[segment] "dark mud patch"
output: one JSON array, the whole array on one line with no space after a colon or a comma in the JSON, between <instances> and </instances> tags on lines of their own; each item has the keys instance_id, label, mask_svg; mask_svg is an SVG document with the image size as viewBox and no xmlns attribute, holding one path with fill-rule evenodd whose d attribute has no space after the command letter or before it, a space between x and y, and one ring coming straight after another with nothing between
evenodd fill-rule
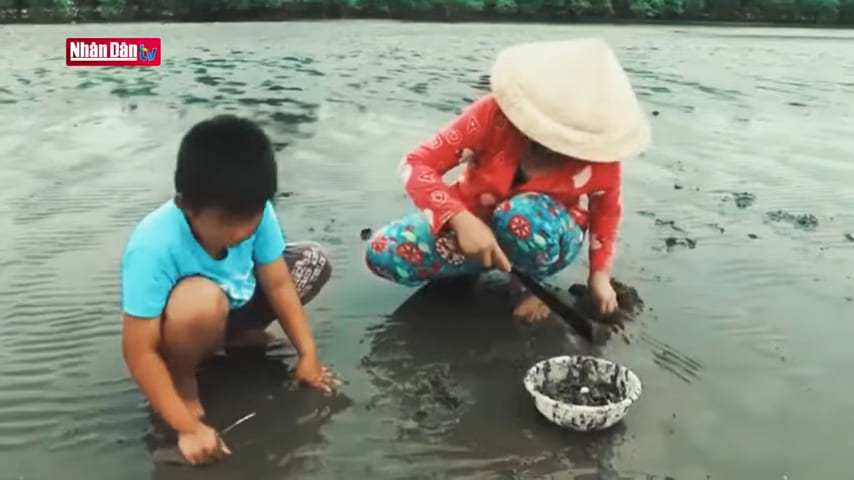
<instances>
[{"instance_id":1,"label":"dark mud patch","mask_svg":"<svg viewBox=\"0 0 854 480\"><path fill-rule=\"evenodd\" d=\"M642 311L644 307L644 303L635 287L625 284L615 279L611 279L611 283L617 295L617 299L621 310L631 316L635 316Z\"/></svg>"},{"instance_id":2,"label":"dark mud patch","mask_svg":"<svg viewBox=\"0 0 854 480\"><path fill-rule=\"evenodd\" d=\"M721 191L717 189L716 193L723 194L722 198L720 198L720 202L723 203L733 202L738 209L745 209L753 205L756 201L756 195L749 192Z\"/></svg>"},{"instance_id":3,"label":"dark mud patch","mask_svg":"<svg viewBox=\"0 0 854 480\"><path fill-rule=\"evenodd\" d=\"M719 231L721 234L725 233L725 228L720 225L716 223L709 223L708 226Z\"/></svg>"},{"instance_id":4,"label":"dark mud patch","mask_svg":"<svg viewBox=\"0 0 854 480\"><path fill-rule=\"evenodd\" d=\"M665 248L669 251L677 247L686 247L690 249L696 248L697 242L696 240L688 237L674 237L672 236L665 239L664 238Z\"/></svg>"},{"instance_id":5,"label":"dark mud patch","mask_svg":"<svg viewBox=\"0 0 854 480\"><path fill-rule=\"evenodd\" d=\"M747 192L733 192L733 197L735 204L738 208L744 209L749 207L754 204L756 200L756 196L754 194Z\"/></svg>"},{"instance_id":6,"label":"dark mud patch","mask_svg":"<svg viewBox=\"0 0 854 480\"><path fill-rule=\"evenodd\" d=\"M603 406L621 401L623 396L617 384L618 375L614 375L610 380L604 381L598 378L594 363L585 361L580 363L578 368L570 368L564 378L557 381L548 381L536 388L539 392L548 397L561 402L574 405L591 406ZM549 378L551 366L546 362L543 368L544 377Z\"/></svg>"},{"instance_id":7,"label":"dark mud patch","mask_svg":"<svg viewBox=\"0 0 854 480\"><path fill-rule=\"evenodd\" d=\"M675 231L683 233L688 233L676 224L674 220L655 219L655 226L667 226Z\"/></svg>"},{"instance_id":8,"label":"dark mud patch","mask_svg":"<svg viewBox=\"0 0 854 480\"><path fill-rule=\"evenodd\" d=\"M751 233L749 233L748 236L748 238L753 239L755 239L754 240L759 238L758 235Z\"/></svg>"},{"instance_id":9,"label":"dark mud patch","mask_svg":"<svg viewBox=\"0 0 854 480\"><path fill-rule=\"evenodd\" d=\"M448 364L431 366L416 373L411 380L404 385L404 390L418 401L420 405L415 414L416 420L426 420L429 416L429 412L438 410L445 411L456 411L464 403L458 386L451 373Z\"/></svg>"},{"instance_id":10,"label":"dark mud patch","mask_svg":"<svg viewBox=\"0 0 854 480\"><path fill-rule=\"evenodd\" d=\"M360 237L362 241L366 241L369 240L373 233L372 229L370 228L363 228L360 232Z\"/></svg>"},{"instance_id":11,"label":"dark mud patch","mask_svg":"<svg viewBox=\"0 0 854 480\"><path fill-rule=\"evenodd\" d=\"M845 233L844 236L845 239L850 242L854 242L854 234L850 233Z\"/></svg>"},{"instance_id":12,"label":"dark mud patch","mask_svg":"<svg viewBox=\"0 0 854 480\"><path fill-rule=\"evenodd\" d=\"M784 223L789 224L798 229L805 230L813 230L817 228L819 224L818 218L814 215L809 213L803 214L796 214L780 210L775 211L766 212L766 220L773 223Z\"/></svg>"}]
</instances>

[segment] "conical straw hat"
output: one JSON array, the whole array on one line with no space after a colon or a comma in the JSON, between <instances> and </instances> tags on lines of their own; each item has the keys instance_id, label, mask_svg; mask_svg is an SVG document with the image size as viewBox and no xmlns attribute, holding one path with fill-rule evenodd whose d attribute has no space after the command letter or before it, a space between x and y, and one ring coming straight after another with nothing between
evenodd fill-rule
<instances>
[{"instance_id":1,"label":"conical straw hat","mask_svg":"<svg viewBox=\"0 0 854 480\"><path fill-rule=\"evenodd\" d=\"M596 38L528 43L508 47L499 53L493 66L491 77L491 88L499 106L511 123L529 138L556 152L572 157L593 162L608 162L624 160L643 152L651 142L650 126L633 90L631 83L614 52L604 41Z\"/></svg>"}]
</instances>

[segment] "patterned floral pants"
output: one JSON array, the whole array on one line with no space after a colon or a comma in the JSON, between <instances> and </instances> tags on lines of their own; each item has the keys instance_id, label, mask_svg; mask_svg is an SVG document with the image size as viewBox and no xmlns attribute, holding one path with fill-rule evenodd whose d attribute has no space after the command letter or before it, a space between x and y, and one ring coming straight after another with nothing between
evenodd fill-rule
<instances>
[{"instance_id":1,"label":"patterned floral pants","mask_svg":"<svg viewBox=\"0 0 854 480\"><path fill-rule=\"evenodd\" d=\"M491 222L496 239L515 267L538 279L550 276L570 265L581 249L584 239L584 231L573 219L565 208L546 194L526 193L511 198L501 203L495 208ZM366 265L376 275L403 285L416 286L433 279L483 272L485 268L475 261L466 259L461 253L453 231L447 228L437 237L433 234L425 217L419 213L414 213L387 225L375 233L367 244Z\"/></svg>"}]
</instances>

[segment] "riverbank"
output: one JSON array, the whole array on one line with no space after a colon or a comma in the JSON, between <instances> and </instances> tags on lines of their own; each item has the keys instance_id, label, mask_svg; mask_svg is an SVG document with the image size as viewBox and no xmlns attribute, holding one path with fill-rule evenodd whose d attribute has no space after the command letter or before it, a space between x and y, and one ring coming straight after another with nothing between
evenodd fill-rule
<instances>
[{"instance_id":1,"label":"riverbank","mask_svg":"<svg viewBox=\"0 0 854 480\"><path fill-rule=\"evenodd\" d=\"M689 27L727 27L847 29L854 27L854 0L850 6L840 10L835 21L804 17L769 20L754 12L739 12L735 14L718 16L706 13L690 16L673 17L617 15L557 15L550 13L529 13L474 10L437 4L432 9L417 11L397 11L350 7L329 3L296 3L280 8L209 11L202 12L146 11L135 9L107 14L102 13L99 8L87 9L75 9L64 12L44 12L31 14L29 10L16 11L11 9L0 10L0 24L74 24L107 23L112 24L154 22L168 23L241 22L276 22L318 20L389 20L407 22L457 23L520 23L545 24L638 25L684 26Z\"/></svg>"}]
</instances>

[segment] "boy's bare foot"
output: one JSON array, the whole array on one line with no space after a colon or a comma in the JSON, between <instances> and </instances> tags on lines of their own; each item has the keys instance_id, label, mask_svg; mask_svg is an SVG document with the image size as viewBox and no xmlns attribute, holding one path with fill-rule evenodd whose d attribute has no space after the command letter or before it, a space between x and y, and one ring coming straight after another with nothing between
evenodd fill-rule
<instances>
[{"instance_id":1,"label":"boy's bare foot","mask_svg":"<svg viewBox=\"0 0 854 480\"><path fill-rule=\"evenodd\" d=\"M263 329L251 329L243 332L236 338L228 342L227 347L263 347L273 342L275 338L271 333Z\"/></svg>"},{"instance_id":2,"label":"boy's bare foot","mask_svg":"<svg viewBox=\"0 0 854 480\"><path fill-rule=\"evenodd\" d=\"M533 323L542 321L548 318L552 311L537 297L529 293L524 293L521 299L514 309L513 314L515 317L529 323Z\"/></svg>"},{"instance_id":3,"label":"boy's bare foot","mask_svg":"<svg viewBox=\"0 0 854 480\"><path fill-rule=\"evenodd\" d=\"M198 390L198 385L195 376L191 376L180 381L176 381L176 389L180 397L192 415L199 419L203 417L205 412L199 397Z\"/></svg>"}]
</instances>

